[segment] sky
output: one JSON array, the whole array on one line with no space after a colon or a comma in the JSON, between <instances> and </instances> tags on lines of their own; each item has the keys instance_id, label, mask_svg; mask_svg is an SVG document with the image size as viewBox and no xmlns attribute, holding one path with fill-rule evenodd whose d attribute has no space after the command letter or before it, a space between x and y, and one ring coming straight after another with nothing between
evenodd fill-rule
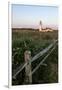
<instances>
[{"instance_id":1,"label":"sky","mask_svg":"<svg viewBox=\"0 0 62 90\"><path fill-rule=\"evenodd\" d=\"M58 7L54 6L44 6L34 5L36 6L32 5L24 5L16 4L12 4L12 20L10 21L12 21L11 25L12 23L12 28L39 28L39 23L41 19L42 23L42 28L51 27L55 29L57 29L58 25Z\"/></svg>"}]
</instances>

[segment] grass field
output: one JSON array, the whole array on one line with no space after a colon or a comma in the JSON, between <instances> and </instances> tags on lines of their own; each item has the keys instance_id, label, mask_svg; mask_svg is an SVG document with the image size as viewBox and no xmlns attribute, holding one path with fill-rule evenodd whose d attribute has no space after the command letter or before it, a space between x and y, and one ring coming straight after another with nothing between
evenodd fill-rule
<instances>
[{"instance_id":1,"label":"grass field","mask_svg":"<svg viewBox=\"0 0 62 90\"><path fill-rule=\"evenodd\" d=\"M32 57L48 46L49 44L53 42L53 41L58 39L58 32L59 31L55 30L52 32L40 32L36 30L12 30L12 73L13 71L13 70L17 68L23 61L24 63L24 54L25 50L30 50L31 52ZM43 66L39 66L41 67L33 74L33 79L32 77L33 81L33 84L37 84L41 83L39 84L46 83L57 83L58 81L58 45L52 54L51 52L51 54L48 58L45 63L47 63L47 67ZM20 85L25 84L24 81L25 74L23 69L22 73L19 74L15 80L13 78L12 81L12 85ZM32 64L32 68L36 66L35 65L39 62L35 62ZM38 59L41 60L41 58Z\"/></svg>"}]
</instances>

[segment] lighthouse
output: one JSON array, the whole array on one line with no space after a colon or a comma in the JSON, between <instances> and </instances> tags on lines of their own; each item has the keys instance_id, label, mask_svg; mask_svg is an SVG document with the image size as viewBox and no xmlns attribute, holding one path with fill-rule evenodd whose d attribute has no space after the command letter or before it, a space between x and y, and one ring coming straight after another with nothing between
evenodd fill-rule
<instances>
[{"instance_id":1,"label":"lighthouse","mask_svg":"<svg viewBox=\"0 0 62 90\"><path fill-rule=\"evenodd\" d=\"M40 21L39 26L39 31L42 31L42 21Z\"/></svg>"}]
</instances>

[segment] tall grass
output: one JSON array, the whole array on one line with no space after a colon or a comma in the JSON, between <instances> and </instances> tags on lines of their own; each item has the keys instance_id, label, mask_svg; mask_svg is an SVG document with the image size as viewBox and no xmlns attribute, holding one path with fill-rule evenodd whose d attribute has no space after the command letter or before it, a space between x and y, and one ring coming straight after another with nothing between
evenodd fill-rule
<instances>
[{"instance_id":1,"label":"tall grass","mask_svg":"<svg viewBox=\"0 0 62 90\"><path fill-rule=\"evenodd\" d=\"M45 48L51 43L55 40L58 39L58 31L48 32L42 32L27 30L20 30L16 32L15 29L12 33L12 56L14 56L13 60L12 58L12 64L13 62L12 66L12 70L16 69L16 67L17 67L22 63L24 62L24 54L25 50L30 50L31 52L32 57ZM46 63L47 63L50 65L46 68L41 66L37 72L33 75L33 84L38 83L45 83L56 82L58 81L58 77L57 77L58 75L54 73L54 74L51 73L56 72L52 70L53 67L57 69L58 62L58 47L56 47L56 51L51 54ZM13 85L22 84L23 84L23 79L21 82L19 78L18 80L18 77L21 78L20 76L22 75L18 75L16 80L14 81L13 79ZM34 61L34 65L33 67L35 66L35 62ZM56 66L56 67L53 66L57 65ZM57 73L58 71L56 70ZM36 75L36 80L35 78ZM15 53L15 57L14 55ZM51 71L50 69L51 67Z\"/></svg>"}]
</instances>

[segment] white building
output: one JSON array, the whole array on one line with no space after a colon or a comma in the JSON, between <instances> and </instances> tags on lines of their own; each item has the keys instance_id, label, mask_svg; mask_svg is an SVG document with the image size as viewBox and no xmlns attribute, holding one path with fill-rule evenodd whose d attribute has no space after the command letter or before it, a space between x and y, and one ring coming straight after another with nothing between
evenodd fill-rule
<instances>
[{"instance_id":1,"label":"white building","mask_svg":"<svg viewBox=\"0 0 62 90\"><path fill-rule=\"evenodd\" d=\"M47 31L51 32L54 31L50 28L42 29L42 21L40 21L39 26L39 31L44 32L49 32Z\"/></svg>"}]
</instances>

